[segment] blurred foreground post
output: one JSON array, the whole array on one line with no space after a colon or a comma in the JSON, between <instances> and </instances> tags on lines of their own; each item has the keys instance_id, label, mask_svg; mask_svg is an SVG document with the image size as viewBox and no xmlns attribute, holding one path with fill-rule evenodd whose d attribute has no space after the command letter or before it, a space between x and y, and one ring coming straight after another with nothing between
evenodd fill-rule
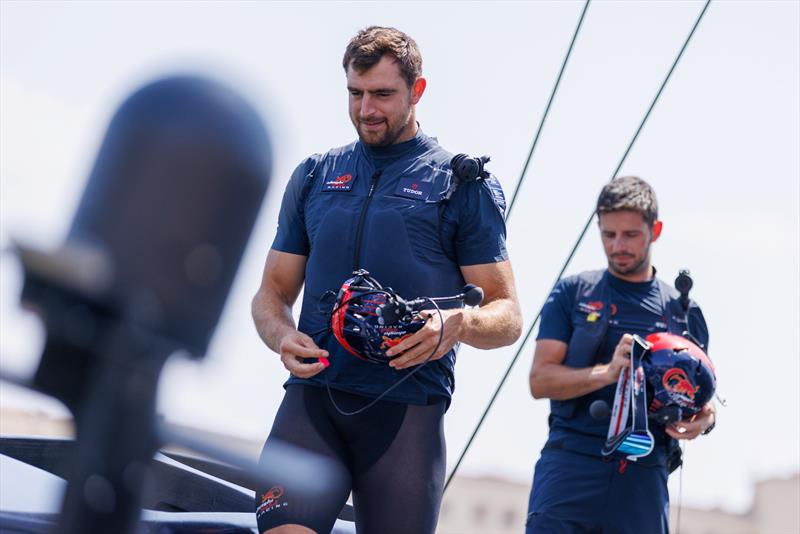
<instances>
[{"instance_id":1,"label":"blurred foreground post","mask_svg":"<svg viewBox=\"0 0 800 534\"><path fill-rule=\"evenodd\" d=\"M53 254L17 247L26 274L21 301L41 314L48 335L33 386L62 400L76 416L77 440L59 531L74 533L132 532L140 514L140 496L150 460L159 445L155 425L155 397L160 371L168 356L182 349L198 359L203 356L216 326L270 180L271 165L270 146L266 130L252 107L231 90L203 78L179 77L160 80L137 91L123 103L110 124L64 245Z\"/></svg>"}]
</instances>

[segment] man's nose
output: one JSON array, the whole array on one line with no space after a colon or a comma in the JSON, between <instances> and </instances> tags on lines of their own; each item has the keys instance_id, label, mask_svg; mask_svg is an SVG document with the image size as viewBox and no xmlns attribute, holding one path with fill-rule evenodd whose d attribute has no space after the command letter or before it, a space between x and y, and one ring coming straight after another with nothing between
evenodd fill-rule
<instances>
[{"instance_id":1,"label":"man's nose","mask_svg":"<svg viewBox=\"0 0 800 534\"><path fill-rule=\"evenodd\" d=\"M361 100L361 104L360 113L361 117L369 117L374 111L373 101L372 97L368 94L364 94Z\"/></svg>"}]
</instances>

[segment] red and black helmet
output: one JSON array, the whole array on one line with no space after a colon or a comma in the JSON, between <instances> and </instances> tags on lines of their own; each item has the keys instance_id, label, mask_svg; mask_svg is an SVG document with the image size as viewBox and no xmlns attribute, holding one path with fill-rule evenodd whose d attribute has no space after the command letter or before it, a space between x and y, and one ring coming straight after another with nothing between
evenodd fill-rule
<instances>
[{"instance_id":1,"label":"red and black helmet","mask_svg":"<svg viewBox=\"0 0 800 534\"><path fill-rule=\"evenodd\" d=\"M686 418L699 412L713 397L716 389L716 378L713 364L703 350L691 341L681 336L664 332L649 334L646 339L650 344L650 354L643 359L644 372L648 385L648 392L651 396L648 411L652 414L675 412L671 415L663 417L663 423Z\"/></svg>"},{"instance_id":2,"label":"red and black helmet","mask_svg":"<svg viewBox=\"0 0 800 534\"><path fill-rule=\"evenodd\" d=\"M392 358L386 355L387 350L398 343L407 336L421 329L426 321L409 316L404 316L387 325L379 315L379 307L398 297L390 288L384 288L363 269L344 282L339 291L331 315L331 328L337 340L344 349L363 360L374 363L387 364Z\"/></svg>"}]
</instances>

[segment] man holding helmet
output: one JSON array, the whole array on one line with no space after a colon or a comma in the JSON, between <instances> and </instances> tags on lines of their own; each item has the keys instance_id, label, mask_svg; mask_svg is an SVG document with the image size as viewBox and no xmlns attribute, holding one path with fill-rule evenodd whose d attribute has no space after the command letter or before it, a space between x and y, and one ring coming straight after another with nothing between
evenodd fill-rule
<instances>
[{"instance_id":1,"label":"man holding helmet","mask_svg":"<svg viewBox=\"0 0 800 534\"><path fill-rule=\"evenodd\" d=\"M442 419L454 387L455 350L460 341L483 349L512 344L520 335L521 318L505 244L504 201L499 182L482 169L482 161L474 160L480 173L457 173L453 155L441 148L436 140L421 133L414 111L426 88L419 49L409 36L393 28L371 27L359 32L349 43L344 56L350 115L360 139L349 145L309 157L299 165L287 186L280 212L278 232L267 258L262 283L253 301L253 315L259 334L292 374L261 459L268 458L271 444L280 440L322 454L341 467L342 475L324 489L326 498L312 502L292 489L292 472L257 493L256 503L259 532L328 532L352 490L358 531L389 533L431 533L435 530L444 479L445 458ZM452 301L465 301L466 281L483 289L482 307L466 309ZM398 296L429 301L463 292L445 304L404 308ZM358 343L366 329L387 335L386 344ZM290 311L302 287L305 295L297 327ZM379 307L383 316L397 316L386 326L376 322ZM364 346L380 352L361 353Z\"/></svg>"},{"instance_id":2,"label":"man holding helmet","mask_svg":"<svg viewBox=\"0 0 800 534\"><path fill-rule=\"evenodd\" d=\"M702 350L681 336L687 331L707 352L708 332L701 310L695 303L682 298L676 290L657 278L651 259L650 245L658 239L662 231L654 190L638 177L619 177L602 189L597 204L598 223L608 266L606 270L585 272L559 281L544 306L530 377L532 397L551 399L550 434L535 469L529 505L527 533L629 532L668 533L668 474L680 464L679 439L692 439L713 429L716 408L709 401L713 374ZM660 384L649 406L651 412L671 413L663 408L666 403L683 419L651 422L650 453L633 461L620 454L601 455L609 432L608 406L613 402L620 373L628 371L635 335L650 339L654 357L644 366ZM684 367L662 377L660 366L666 361L669 368L674 354ZM702 392L693 377L695 369L704 377ZM605 411L593 409L599 404L606 407ZM695 395L702 403L694 406Z\"/></svg>"}]
</instances>

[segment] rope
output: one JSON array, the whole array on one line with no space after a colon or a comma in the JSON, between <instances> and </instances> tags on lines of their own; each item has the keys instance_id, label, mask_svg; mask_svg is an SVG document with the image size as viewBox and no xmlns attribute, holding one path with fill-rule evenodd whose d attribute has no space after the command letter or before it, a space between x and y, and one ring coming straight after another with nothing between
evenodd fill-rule
<instances>
[{"instance_id":1,"label":"rope","mask_svg":"<svg viewBox=\"0 0 800 534\"><path fill-rule=\"evenodd\" d=\"M485 419L489 412L534 329L541 317L542 306L533 322L528 329L517 351L508 366L480 419L458 459L445 484L445 491L450 484ZM707 10L712 0L707 0L667 74L646 113L617 166L611 175L609 181L615 177L625 161L671 76ZM554 287L561 278L572 260L590 225L595 216L594 211L589 218L561 268L553 286Z\"/></svg>"},{"instance_id":2,"label":"rope","mask_svg":"<svg viewBox=\"0 0 800 534\"><path fill-rule=\"evenodd\" d=\"M511 198L505 217L506 222L510 218L511 212L523 182L529 165L538 142L550 109L575 43L577 37L583 22L590 0L586 0L576 28L554 85L531 146L516 186Z\"/></svg>"}]
</instances>

